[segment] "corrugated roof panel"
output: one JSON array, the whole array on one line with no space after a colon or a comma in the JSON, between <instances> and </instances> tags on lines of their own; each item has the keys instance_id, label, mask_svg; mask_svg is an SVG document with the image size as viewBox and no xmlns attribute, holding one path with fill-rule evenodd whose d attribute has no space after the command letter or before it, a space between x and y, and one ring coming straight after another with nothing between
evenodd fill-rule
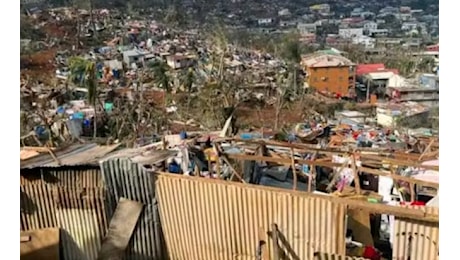
<instances>
[{"instance_id":1,"label":"corrugated roof panel","mask_svg":"<svg viewBox=\"0 0 460 260\"><path fill-rule=\"evenodd\" d=\"M125 254L126 259L166 259L164 242L155 194L154 183L154 175L146 172L142 166L134 163L128 159L112 159L101 162L101 167L103 178L107 191L107 211L109 220L115 211L117 204L121 197L136 201L142 202L145 206L136 226Z\"/></svg>"},{"instance_id":2,"label":"corrugated roof panel","mask_svg":"<svg viewBox=\"0 0 460 260\"><path fill-rule=\"evenodd\" d=\"M407 219L396 217L395 219L393 239L393 259L405 259L430 260L435 260L439 259L439 223L427 223L415 220ZM410 208L418 209L423 208L427 213L434 214L439 214L439 208L424 207L416 206L407 206Z\"/></svg>"},{"instance_id":3,"label":"corrugated roof panel","mask_svg":"<svg viewBox=\"0 0 460 260\"><path fill-rule=\"evenodd\" d=\"M111 145L107 146L99 146L96 144L75 144L77 145L72 145L59 150L54 151L55 158L49 153L44 153L26 160L21 160L21 169L27 168L46 167L71 166L82 165L86 165L97 164L98 159L99 159L111 152L115 150L120 144Z\"/></svg>"},{"instance_id":4,"label":"corrugated roof panel","mask_svg":"<svg viewBox=\"0 0 460 260\"><path fill-rule=\"evenodd\" d=\"M56 168L25 170L21 171L21 230L30 230L51 227L61 228L61 243L63 247L63 259L70 260L79 259L95 260L101 244L102 236L106 232L107 224L105 213L104 187L101 180L100 169L80 169L72 170L67 167L60 171ZM24 175L24 171L30 171ZM34 171L36 176L31 171Z\"/></svg>"}]
</instances>

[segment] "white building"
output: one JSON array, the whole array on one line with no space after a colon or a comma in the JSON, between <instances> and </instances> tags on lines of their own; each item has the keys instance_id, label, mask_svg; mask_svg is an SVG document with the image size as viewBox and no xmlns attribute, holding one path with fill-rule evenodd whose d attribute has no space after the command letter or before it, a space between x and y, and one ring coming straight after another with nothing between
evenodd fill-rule
<instances>
[{"instance_id":1,"label":"white building","mask_svg":"<svg viewBox=\"0 0 460 260\"><path fill-rule=\"evenodd\" d=\"M404 31L408 31L417 30L418 26L418 23L414 22L406 22L401 25L401 30Z\"/></svg>"},{"instance_id":2,"label":"white building","mask_svg":"<svg viewBox=\"0 0 460 260\"><path fill-rule=\"evenodd\" d=\"M312 23L300 23L297 25L297 29L301 35L309 34L312 33L316 33L317 28L316 24Z\"/></svg>"},{"instance_id":3,"label":"white building","mask_svg":"<svg viewBox=\"0 0 460 260\"><path fill-rule=\"evenodd\" d=\"M367 22L363 25L363 29L366 34L369 34L370 31L377 30L378 26L377 22L369 21Z\"/></svg>"},{"instance_id":4,"label":"white building","mask_svg":"<svg viewBox=\"0 0 460 260\"><path fill-rule=\"evenodd\" d=\"M279 11L278 14L280 16L289 16L291 15L291 11L290 13L289 9L283 9Z\"/></svg>"},{"instance_id":5,"label":"white building","mask_svg":"<svg viewBox=\"0 0 460 260\"><path fill-rule=\"evenodd\" d=\"M375 48L376 41L377 40L371 37L362 35L363 36L359 36L352 38L352 43L355 44L365 46L363 47L368 48L370 49Z\"/></svg>"},{"instance_id":6,"label":"white building","mask_svg":"<svg viewBox=\"0 0 460 260\"><path fill-rule=\"evenodd\" d=\"M262 19L258 19L258 25L271 25L274 21L274 19L270 18L260 18Z\"/></svg>"},{"instance_id":7,"label":"white building","mask_svg":"<svg viewBox=\"0 0 460 260\"><path fill-rule=\"evenodd\" d=\"M349 28L345 29L339 29L339 36L342 38L352 38L356 37L363 36L363 28Z\"/></svg>"},{"instance_id":8,"label":"white building","mask_svg":"<svg viewBox=\"0 0 460 260\"><path fill-rule=\"evenodd\" d=\"M384 37L388 36L389 32L389 30L387 29L374 29L376 30L371 30L369 31L369 35L373 37Z\"/></svg>"}]
</instances>

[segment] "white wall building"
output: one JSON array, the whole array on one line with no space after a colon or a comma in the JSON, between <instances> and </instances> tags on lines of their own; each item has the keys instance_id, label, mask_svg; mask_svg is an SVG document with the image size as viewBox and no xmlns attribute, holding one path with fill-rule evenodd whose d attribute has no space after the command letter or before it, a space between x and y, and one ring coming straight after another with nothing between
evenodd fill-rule
<instances>
[{"instance_id":1,"label":"white wall building","mask_svg":"<svg viewBox=\"0 0 460 260\"><path fill-rule=\"evenodd\" d=\"M363 36L363 28L349 28L345 29L339 29L339 36L343 38L352 38L356 37Z\"/></svg>"},{"instance_id":2,"label":"white wall building","mask_svg":"<svg viewBox=\"0 0 460 260\"><path fill-rule=\"evenodd\" d=\"M363 47L368 48L370 49L375 48L376 41L377 40L371 37L362 35L363 36L359 36L352 38L352 43L355 44L365 46Z\"/></svg>"}]
</instances>

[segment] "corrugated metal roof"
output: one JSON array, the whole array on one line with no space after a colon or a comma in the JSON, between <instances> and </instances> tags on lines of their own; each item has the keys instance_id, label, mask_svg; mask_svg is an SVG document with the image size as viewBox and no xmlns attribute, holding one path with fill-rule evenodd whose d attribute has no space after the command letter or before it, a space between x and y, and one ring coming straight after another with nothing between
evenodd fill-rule
<instances>
[{"instance_id":1,"label":"corrugated metal roof","mask_svg":"<svg viewBox=\"0 0 460 260\"><path fill-rule=\"evenodd\" d=\"M79 259L85 260L96 259L103 236L107 229L107 225L105 209L104 188L101 179L100 169L81 169L73 170L58 168L46 168L48 169L34 170L31 174L21 170L21 230L25 231L52 227L61 228L62 259L68 260Z\"/></svg>"},{"instance_id":2,"label":"corrugated metal roof","mask_svg":"<svg viewBox=\"0 0 460 260\"><path fill-rule=\"evenodd\" d=\"M120 144L111 145L107 146L100 146L96 144L77 144L75 145L71 145L62 149L53 152L58 161L49 153L44 153L34 157L21 161L21 169L27 168L46 167L71 166L97 164L98 159L102 157L115 150Z\"/></svg>"},{"instance_id":3,"label":"corrugated metal roof","mask_svg":"<svg viewBox=\"0 0 460 260\"><path fill-rule=\"evenodd\" d=\"M159 217L157 201L155 195L154 180L155 176L147 172L141 165L133 163L130 159L112 159L101 162L101 168L105 185L106 183L107 195L106 200L108 219L112 216L121 197L140 202L145 205L132 236L125 254L125 259L167 259L163 235Z\"/></svg>"},{"instance_id":4,"label":"corrugated metal roof","mask_svg":"<svg viewBox=\"0 0 460 260\"><path fill-rule=\"evenodd\" d=\"M380 70L384 70L385 69L385 65L382 63L379 63L375 64L358 64L356 70L356 75L361 75Z\"/></svg>"},{"instance_id":5,"label":"corrugated metal roof","mask_svg":"<svg viewBox=\"0 0 460 260\"><path fill-rule=\"evenodd\" d=\"M304 66L311 67L327 67L348 66L353 65L355 64L348 59L344 57L339 55L335 55L319 53L314 54L302 57L302 62L301 62Z\"/></svg>"},{"instance_id":6,"label":"corrugated metal roof","mask_svg":"<svg viewBox=\"0 0 460 260\"><path fill-rule=\"evenodd\" d=\"M393 259L406 259L429 260L439 260L439 223L428 223L420 221L396 217L394 225L393 242ZM428 213L439 214L439 208L414 206L410 206L407 208L419 209L421 208Z\"/></svg>"},{"instance_id":7,"label":"corrugated metal roof","mask_svg":"<svg viewBox=\"0 0 460 260\"><path fill-rule=\"evenodd\" d=\"M138 163L142 165L152 164L156 164L176 155L179 152L175 150L156 150L157 143L145 146L139 148L127 149L120 150L116 152L110 154L100 160L101 162L112 159L123 159L121 158L130 159L134 163Z\"/></svg>"}]
</instances>

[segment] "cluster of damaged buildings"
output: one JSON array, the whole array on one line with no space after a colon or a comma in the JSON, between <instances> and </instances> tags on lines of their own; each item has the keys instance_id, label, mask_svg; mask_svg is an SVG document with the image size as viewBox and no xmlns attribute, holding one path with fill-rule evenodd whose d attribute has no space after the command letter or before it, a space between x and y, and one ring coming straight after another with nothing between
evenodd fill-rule
<instances>
[{"instance_id":1,"label":"cluster of damaged buildings","mask_svg":"<svg viewBox=\"0 0 460 260\"><path fill-rule=\"evenodd\" d=\"M295 134L298 139L287 142L277 141L257 133L247 133L231 138L225 137L226 129L216 132L194 132L165 136L162 141L137 148L122 148L119 144L104 146L89 143L69 145L60 148L22 147L21 155L21 257L55 259L117 259L232 259L238 257L265 259L280 259L284 257L299 259L325 259L348 256L348 259L389 259L413 257L417 259L438 259L439 220L437 203L439 183L438 141L436 137L417 137L418 144L409 149L406 145L394 145L395 132L368 133L371 139L364 140L359 137L363 132L343 123L330 130L329 145L321 147L318 143L325 135L317 132L309 143L299 141L301 134ZM373 142L373 147L362 146L362 142Z\"/></svg>"}]
</instances>

